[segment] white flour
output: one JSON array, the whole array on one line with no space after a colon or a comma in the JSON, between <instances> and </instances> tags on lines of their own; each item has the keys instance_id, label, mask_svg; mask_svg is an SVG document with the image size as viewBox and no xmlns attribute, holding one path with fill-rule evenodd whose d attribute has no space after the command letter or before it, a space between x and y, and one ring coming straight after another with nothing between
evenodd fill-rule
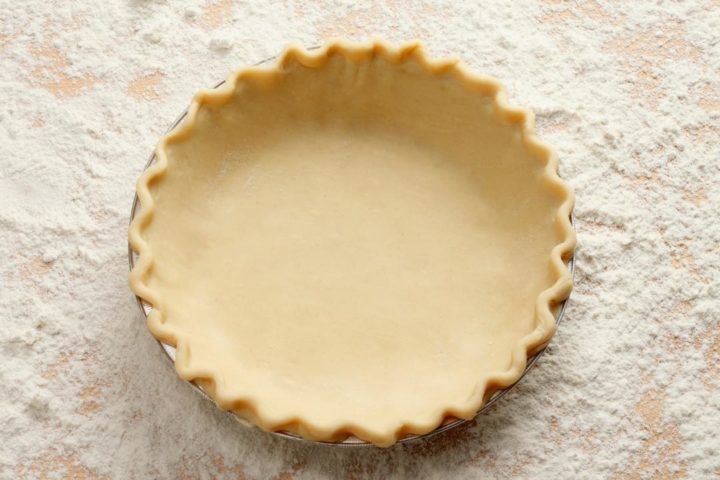
<instances>
[{"instance_id":1,"label":"white flour","mask_svg":"<svg viewBox=\"0 0 720 480\"><path fill-rule=\"evenodd\" d=\"M0 319L0 383L0 478L433 478L703 478L720 477L720 226L720 3L711 0L690 2L502 1L475 8L458 2L384 1L353 8L352 2L216 2L191 6L152 0L57 2L0 0ZM540 136L559 150L562 174L576 189L579 244L575 290L563 325L536 369L509 395L472 425L426 443L387 450L338 450L285 441L237 425L179 381L145 327L127 286L126 229L134 183L157 139L200 87L212 85L233 69L277 54L289 40L310 46L335 36L360 39L377 34L395 42L420 37L434 55L457 54L479 72L494 75L506 83L512 102L535 109Z\"/></svg>"}]
</instances>

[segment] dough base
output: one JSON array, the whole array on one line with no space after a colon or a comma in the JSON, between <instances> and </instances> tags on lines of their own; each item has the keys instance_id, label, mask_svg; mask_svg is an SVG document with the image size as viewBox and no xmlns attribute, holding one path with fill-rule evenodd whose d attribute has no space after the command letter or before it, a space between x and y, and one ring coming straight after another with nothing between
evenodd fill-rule
<instances>
[{"instance_id":1,"label":"dough base","mask_svg":"<svg viewBox=\"0 0 720 480\"><path fill-rule=\"evenodd\" d=\"M266 429L295 431L308 438L335 441L351 434L385 447L406 434L431 431L447 416L471 418L491 389L511 384L520 374L528 353L548 342L554 328L538 312L538 300L546 291L546 310L568 295L570 284L566 269L555 264L573 248L567 222L572 194L555 176L551 158L538 158L538 149L529 148L524 126L501 112L496 99L457 75L457 67L432 75L418 53L398 58L372 50L337 47L313 56L289 50L276 70L240 74L222 101L198 99L192 118L158 148L165 167L140 179L154 205L142 228L141 260L152 254L152 267L130 279L137 295L152 292L155 317L148 321L157 338L178 346L177 370L183 378L200 382L222 408L234 410Z\"/></svg>"}]
</instances>

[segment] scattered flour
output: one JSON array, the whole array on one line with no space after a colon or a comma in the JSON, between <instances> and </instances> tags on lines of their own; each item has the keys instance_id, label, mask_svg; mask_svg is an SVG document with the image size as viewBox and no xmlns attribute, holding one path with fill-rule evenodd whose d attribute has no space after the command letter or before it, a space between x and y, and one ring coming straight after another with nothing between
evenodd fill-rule
<instances>
[{"instance_id":1,"label":"scattered flour","mask_svg":"<svg viewBox=\"0 0 720 480\"><path fill-rule=\"evenodd\" d=\"M298 478L622 478L720 478L720 221L720 4L715 0L687 2L496 1L481 7L458 1L424 2L407 0L356 2L239 2L219 0L194 6L158 0L60 2L0 0L0 319L0 383L0 478ZM198 88L214 84L231 70L278 53L289 40L311 46L331 37L361 39L374 34L396 41L421 37L433 55L457 54L479 72L494 75L506 83L512 102L535 109L540 136L558 149L564 177L576 188L579 244L575 290L563 325L540 364L520 385L474 424L427 442L386 450L341 450L304 445L243 428L213 408L176 377L144 325L126 283L126 230L134 183L156 141Z\"/></svg>"}]
</instances>

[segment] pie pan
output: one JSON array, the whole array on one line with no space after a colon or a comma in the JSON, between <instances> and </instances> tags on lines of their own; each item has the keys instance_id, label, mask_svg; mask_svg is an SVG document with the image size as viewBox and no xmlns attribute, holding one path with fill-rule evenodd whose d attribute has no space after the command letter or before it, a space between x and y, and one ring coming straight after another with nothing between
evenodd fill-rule
<instances>
[{"instance_id":1,"label":"pie pan","mask_svg":"<svg viewBox=\"0 0 720 480\"><path fill-rule=\"evenodd\" d=\"M162 299L156 290L159 290L158 285L163 286L152 278L152 275L169 278L171 287L181 283L186 277L174 277L170 273L174 274L176 272L164 269L165 265L159 261L159 267L151 263L152 256L149 243L141 233L148 234L142 230L151 222L156 215L172 216L172 215L182 215L184 212L176 209L174 214L165 213L158 206L154 211L154 200L159 199L161 195L169 196L170 194L164 192L162 182L163 168L168 168L168 153L160 147L151 158L147 167L153 167L150 171L147 168L137 187L139 195L136 195L131 216L129 259L131 268L131 283L144 316L149 317L148 322L151 329L162 345L169 358L173 359L182 377L190 381L199 389L217 402L223 409L237 411L235 417L246 423L249 417L251 423L288 438L300 438L335 445L370 445L388 446L394 443L423 438L444 431L468 421L481 410L487 407L498 399L525 374L543 351L563 313L566 301L571 287L571 273L573 268L572 252L574 247L574 232L572 231L570 212L572 207L572 194L568 187L560 181L556 174L557 163L553 152L532 135L532 118L530 113L521 109L514 109L507 105L504 94L499 86L494 80L483 77L473 77L457 64L455 60L430 61L423 54L418 44L410 44L395 48L381 42L375 42L373 45L352 45L335 42L312 54L304 50L291 48L279 60L276 70L271 69L275 77L289 65L290 70L293 68L305 69L315 73L315 70L323 70L325 63L335 62L336 67L339 61L340 67L335 69L339 72L330 78L328 85L341 91L341 94L337 95L328 113L323 110L320 124L325 125L337 119L331 116L335 114L337 110L343 108L345 85L342 85L349 77L352 91L352 85L356 85L358 81L361 86L370 78L369 82L375 89L382 89L384 85L394 82L394 72L387 77L383 70L394 69L395 65L400 65L401 76L408 74L418 76L427 76L434 83L438 77L442 83L438 84L440 89L446 88L464 92L464 88L476 90L478 96L483 96L483 103L478 103L486 112L492 123L492 127L504 134L502 131L507 130L507 142L515 142L514 145L523 150L525 156L533 161L538 161L540 167L533 167L536 171L527 174L522 171L518 173L518 165L511 164L510 167L502 163L497 168L508 178L513 181L519 174L524 181L538 181L540 186L537 190L543 195L546 188L550 192L546 195L550 200L542 198L540 200L531 198L532 193L537 191L532 189L527 195L531 203L520 195L524 193L511 191L508 195L507 190L512 190L513 185L501 185L502 189L497 190L497 195L508 196L514 202L516 197L519 198L520 207L511 204L507 214L509 217L517 216L522 220L527 216L523 211L528 210L534 212L536 208L532 204L533 201L542 204L546 203L552 206L552 219L547 211L543 213L542 222L532 217L530 226L523 226L518 235L528 235L528 238L534 238L539 227L546 228L552 231L545 236L553 239L552 251L547 253L547 260L552 274L541 273L539 279L549 278L546 289L537 290L538 300L533 300L534 296L530 296L534 303L530 304L534 313L531 316L531 327L534 325L534 330L522 330L522 340L512 340L512 357L509 352L507 361L511 362L507 372L491 373L480 387L472 388L472 396L476 397L473 402L467 401L463 408L458 407L446 408L441 415L436 415L430 420L416 424L394 426L391 433L378 434L371 430L367 430L361 425L352 424L351 426L336 429L324 429L312 424L309 420L305 425L303 418L289 417L291 420L268 422L254 413L257 407L243 397L242 399L234 398L228 401L228 395L216 391L231 387L223 384L228 373L209 372L202 370L203 373L187 374L191 350L187 340L180 344L181 350L184 348L184 353L177 352L180 355L180 366L176 354L175 345L178 345L178 337L175 334L169 335L162 331L165 329L164 323L171 314L163 315L163 306L167 311L172 311L167 306L168 299L172 297L169 295ZM202 99L207 99L208 105L223 106L223 99L248 89L241 79L242 72L231 78L227 82L221 82L215 89L223 92L216 94L205 90L187 112L185 112L181 116L170 128L170 133L165 139L178 138L183 135L187 137L195 126L194 122L202 125L197 118L200 118L200 104L202 103ZM175 245L170 246L176 236L182 236L182 228L177 228L178 234L174 230L177 225L173 225L172 235L162 238L162 241L155 241L155 253L158 258L158 246L176 252ZM374 106L370 115L375 116L383 121L394 114L391 108L386 112L381 111L382 107ZM431 172L429 177L416 177L417 182L422 183L425 182L431 189L436 187L435 170L427 170ZM353 123L352 130L343 131L341 139L343 151L349 141L351 150L354 147L352 138L346 141L345 134L351 136L358 127ZM487 145L489 152L499 155L509 156L503 143L500 146ZM509 229L511 234L515 234L516 224L506 223L502 217L497 221L497 214L491 218L501 225L501 228ZM352 189L354 177L340 175L341 181L349 182L347 187L339 190ZM394 191L389 194L380 192L383 201L394 201L397 196ZM398 210L411 218L418 218L424 222L425 215L417 215L410 210L406 211ZM420 143L425 148L422 139L413 139L409 148L413 149L412 153L417 155L416 144ZM216 147L212 146L210 150L210 156L220 150L222 155L228 155L224 146ZM358 366L365 363L372 363L369 359L361 357L352 359ZM496 265L502 265L502 262L488 255L483 260ZM200 358L214 355L214 346L206 349L206 352L201 352ZM362 98L356 104L364 116L366 99ZM189 252L193 255L196 253L192 250L180 251L180 257L187 262ZM467 109L459 103L457 114L461 120ZM375 148L372 152L381 152L388 149L392 150L392 144L383 144L382 149ZM455 222L456 217L466 215L462 208L458 214L453 213L448 221ZM458 142L464 146L466 143L472 144L473 140L465 140L466 137L459 137ZM460 243L448 236L450 242L455 242L462 247L465 244L465 238L460 238ZM463 313L463 308L469 307L448 305L456 311ZM455 178L460 178L453 173L451 176L453 186L460 185ZM253 97L245 98L245 105L252 107L251 102L255 100ZM436 128L445 136L445 126L439 123ZM423 355L423 350L412 350L413 355L417 354L421 359ZM363 169L353 171L353 175L363 177ZM403 170L402 175L413 176L415 172ZM516 254L524 260L527 256L523 250ZM492 337L485 348L492 350L493 341ZM244 113L241 109L238 112L230 112L232 115L239 115L241 118ZM286 352L273 350L276 355L283 357ZM505 259L513 264L516 270L521 263ZM398 96L403 96L403 89L393 91ZM216 176L219 175L221 181L225 173L224 169L219 174L212 172ZM434 122L432 115L422 120ZM155 291L147 285L155 281ZM200 246L207 243L204 238L200 238ZM291 217L282 220L283 222L292 223ZM179 165L177 159L171 159L170 163L175 162L173 165ZM519 297L517 303L520 304L527 300ZM193 356L201 349L193 347ZM537 259L529 258L530 263L538 263ZM184 205L183 208L192 210L195 207ZM402 121L407 121L407 117L399 114ZM502 310L505 307L495 305L493 308ZM441 331L437 332L439 338L446 334ZM316 180L310 177L303 178L303 181ZM537 233L537 238L543 238L543 232ZM391 103L395 100L389 96L386 100ZM437 165L435 163L427 164L434 169ZM327 122L325 116L329 115L332 121ZM342 225L343 218L335 218ZM442 396L442 392L428 394ZM221 118L227 117L227 112L223 112ZM446 174L441 171L437 175L441 177ZM260 276L259 282L268 281ZM161 152L160 160L158 160L157 151ZM454 223L449 224L451 230L455 227ZM248 332L248 337L252 337L254 332ZM312 109L312 105L300 105ZM523 187L529 185L534 188L533 184L522 184ZM277 191L284 196L285 190ZM244 257L239 265L248 260ZM516 242L517 239L510 238L510 242ZM163 252L164 258L168 258L168 254ZM528 278L532 278L532 272L528 273ZM397 335L389 339L390 344ZM145 212L145 204L150 206ZM491 327L486 327L485 335ZM375 90L370 94L371 101ZM239 198L239 201L245 201L244 197ZM409 277L411 282L415 279L412 276ZM292 67L293 63L301 67ZM467 94L472 102L474 98ZM337 98L341 99L341 103L337 103ZM321 170L321 176L327 173ZM361 185L367 188L367 182ZM300 190L302 196L306 190ZM203 219L198 219L198 223L202 223ZM247 406L250 407L246 411L242 411ZM352 168L347 165L341 168ZM207 298L198 301L206 302ZM376 74L380 67L380 75ZM463 154L467 153L467 149L463 150ZM492 245L498 243L491 240ZM511 290L510 294L513 295L516 293ZM173 168L180 169L179 166L174 166ZM154 187L151 193L150 185ZM422 199L416 200L422 204ZM432 217L432 211L427 216ZM192 238L197 241L197 235ZM412 332L406 332L412 337ZM427 246L423 244L423 248L427 249ZM498 282L502 282L502 275ZM442 348L449 348L442 344ZM381 63L377 68L376 63ZM382 65L390 64L391 67ZM332 72L332 67L327 67ZM490 153L485 153L486 158ZM298 175L296 170L293 175ZM458 271L463 271L459 266ZM470 406L475 406L469 411ZM338 77L341 84L338 85ZM162 177L156 181L156 177ZM328 188L328 184L322 186ZM266 212L263 212L263 220ZM446 221L443 217L440 221ZM287 424L288 428L282 428ZM510 162L515 160L511 157ZM348 200L340 198L341 201ZM401 330L402 335L406 333ZM367 179L360 179L365 182ZM464 208L466 205L459 205ZM254 348L254 345L247 348ZM377 109L380 113L375 113ZM213 114L203 114L212 116ZM394 177L395 179L404 177ZM506 178L501 176L501 180ZM330 228L334 225L330 223ZM467 261L472 264L472 260ZM433 288L438 286L433 284ZM184 368L185 374L181 370ZM406 248L405 244L401 247ZM296 110L302 112L302 109ZM389 174L392 177L392 171Z\"/></svg>"}]
</instances>

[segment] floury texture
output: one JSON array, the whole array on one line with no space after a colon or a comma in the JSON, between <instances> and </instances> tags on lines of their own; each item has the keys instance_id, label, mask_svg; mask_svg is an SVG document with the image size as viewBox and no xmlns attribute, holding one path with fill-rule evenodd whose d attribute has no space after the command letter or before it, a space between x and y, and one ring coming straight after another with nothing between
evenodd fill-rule
<instances>
[{"instance_id":1,"label":"floury texture","mask_svg":"<svg viewBox=\"0 0 720 480\"><path fill-rule=\"evenodd\" d=\"M0 478L238 478L242 479L391 478L710 478L720 475L720 226L720 3L711 0L690 2L485 2L481 8L457 2L331 2L215 2L193 5L163 1L0 2L0 268L0 380L4 384L0 402ZM535 110L539 136L557 148L562 176L576 189L578 241L576 285L564 322L547 353L520 385L473 424L428 441L388 449L341 450L287 441L240 426L179 381L145 327L127 285L127 224L134 183L157 139L199 88L216 83L234 69L275 55L291 40L310 47L335 36L358 40L377 35L396 42L420 37L433 56L458 55L475 71L496 76L507 86L511 102Z\"/></svg>"}]
</instances>

